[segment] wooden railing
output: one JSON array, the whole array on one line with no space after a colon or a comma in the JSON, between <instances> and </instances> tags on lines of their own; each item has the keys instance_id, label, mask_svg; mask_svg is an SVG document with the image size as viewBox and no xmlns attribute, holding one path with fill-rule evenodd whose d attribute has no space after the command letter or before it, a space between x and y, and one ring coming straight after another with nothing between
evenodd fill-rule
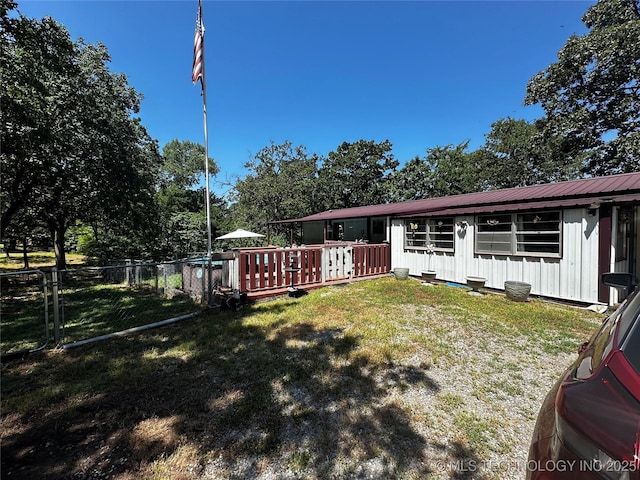
<instances>
[{"instance_id":1,"label":"wooden railing","mask_svg":"<svg viewBox=\"0 0 640 480\"><path fill-rule=\"evenodd\" d=\"M389 273L391 269L390 244L353 244L353 277L360 277Z\"/></svg>"},{"instance_id":2,"label":"wooden railing","mask_svg":"<svg viewBox=\"0 0 640 480\"><path fill-rule=\"evenodd\" d=\"M237 283L234 287L243 292L247 292L322 284L335 281L388 273L390 269L390 248L388 244L361 244L345 243L291 248L273 248L240 250L237 259Z\"/></svg>"}]
</instances>

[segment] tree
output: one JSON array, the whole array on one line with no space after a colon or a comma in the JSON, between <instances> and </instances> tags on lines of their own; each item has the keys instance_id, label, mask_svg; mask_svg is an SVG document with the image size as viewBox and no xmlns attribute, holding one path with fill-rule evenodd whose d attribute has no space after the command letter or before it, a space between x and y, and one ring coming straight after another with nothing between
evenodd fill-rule
<instances>
[{"instance_id":1,"label":"tree","mask_svg":"<svg viewBox=\"0 0 640 480\"><path fill-rule=\"evenodd\" d=\"M300 217L317 212L317 199L315 195L315 186L318 158L316 154L309 155L304 146L294 147L291 142L287 141L280 145L272 143L265 147L244 165L250 172L244 179L237 180L233 193L236 202L232 205L233 216L237 223L235 227L252 228L263 232L269 222ZM285 234L285 228L274 225L272 231L276 234Z\"/></svg>"},{"instance_id":2,"label":"tree","mask_svg":"<svg viewBox=\"0 0 640 480\"><path fill-rule=\"evenodd\" d=\"M158 218L162 232L157 242L161 255L175 255L207 250L207 233L205 199L206 191L204 187L197 187L204 173L204 161L205 147L190 141L181 141L174 139L163 148L160 182L157 197L159 212ZM214 224L220 221L223 208L222 202L210 193L211 219ZM216 175L220 169L212 158L208 158L208 168L210 176Z\"/></svg>"},{"instance_id":3,"label":"tree","mask_svg":"<svg viewBox=\"0 0 640 480\"><path fill-rule=\"evenodd\" d=\"M400 163L394 159L392 152L392 145L388 140L378 143L371 141L360 140L354 143L343 142L335 151L330 152L318 172L318 187L322 195L322 200L326 209L334 209L386 203L389 192L389 176Z\"/></svg>"},{"instance_id":4,"label":"tree","mask_svg":"<svg viewBox=\"0 0 640 480\"><path fill-rule=\"evenodd\" d=\"M430 194L433 175L430 164L422 157L417 156L405 163L402 168L389 175L389 187L387 201L392 202L399 202L427 198Z\"/></svg>"},{"instance_id":5,"label":"tree","mask_svg":"<svg viewBox=\"0 0 640 480\"><path fill-rule=\"evenodd\" d=\"M51 103L49 79L61 76L73 66L69 60L73 51L73 45L63 28L49 19L41 22L24 18L10 18L8 12L16 7L16 3L2 1L1 24L2 79L0 83L2 120L2 148L0 152L0 196L1 204L0 237L4 237L6 230L20 210L27 207L36 195L36 188L45 181L46 172L42 167L41 159L46 156L44 146L54 141L55 134L47 114Z\"/></svg>"},{"instance_id":6,"label":"tree","mask_svg":"<svg viewBox=\"0 0 640 480\"><path fill-rule=\"evenodd\" d=\"M205 149L202 145L189 141L181 141L174 139L165 145L162 152L163 159L161 177L161 185L171 184L183 189L191 188L200 182L201 178L205 172L204 163ZM213 177L219 172L219 168L214 159L209 157L208 160L208 167L209 175Z\"/></svg>"},{"instance_id":7,"label":"tree","mask_svg":"<svg viewBox=\"0 0 640 480\"><path fill-rule=\"evenodd\" d=\"M23 269L29 269L28 249L33 246L42 247L50 247L49 242L49 236L36 215L34 214L35 208L28 206L18 211L14 216L11 223L5 230L3 241L7 242L7 247L6 251L8 256L9 251L17 251L17 244L21 244L23 257Z\"/></svg>"},{"instance_id":8,"label":"tree","mask_svg":"<svg viewBox=\"0 0 640 480\"><path fill-rule=\"evenodd\" d=\"M578 177L578 168L562 150L563 140L543 137L534 123L530 123L525 120L518 120L507 118L494 122L490 133L486 135L486 141L484 146L473 153L479 166L479 179L482 190L507 188L574 179Z\"/></svg>"},{"instance_id":9,"label":"tree","mask_svg":"<svg viewBox=\"0 0 640 480\"><path fill-rule=\"evenodd\" d=\"M110 58L105 46L71 41L68 32L53 19L31 20L21 15L15 19L2 18L7 34L2 36L5 80L2 84L3 115L2 188L4 194L2 208L2 233L17 213L29 205L52 233L58 269L65 266L65 236L68 228L79 222L106 227L110 233L125 236L130 244L142 244L151 233L155 214L154 198L160 159L156 143L133 114L138 113L141 96L129 86L124 75L111 73L107 66Z\"/></svg>"},{"instance_id":10,"label":"tree","mask_svg":"<svg viewBox=\"0 0 640 480\"><path fill-rule=\"evenodd\" d=\"M541 129L547 138L563 139L563 149L581 164L583 175L603 175L640 170L640 0L602 0L588 9L582 20L590 30L585 36L572 35L558 54L558 61L536 75L529 81L524 104L541 104L547 116L539 122Z\"/></svg>"},{"instance_id":11,"label":"tree","mask_svg":"<svg viewBox=\"0 0 640 480\"><path fill-rule=\"evenodd\" d=\"M425 161L431 173L431 182L428 193L428 197L440 197L481 191L480 168L476 155L466 152L469 142L467 141L456 146L450 145L428 149Z\"/></svg>"}]
</instances>

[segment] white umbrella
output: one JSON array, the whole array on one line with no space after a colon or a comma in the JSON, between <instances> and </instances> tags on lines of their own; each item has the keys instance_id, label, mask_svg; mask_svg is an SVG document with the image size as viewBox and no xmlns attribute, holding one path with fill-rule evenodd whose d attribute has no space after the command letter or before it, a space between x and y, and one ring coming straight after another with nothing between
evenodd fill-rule
<instances>
[{"instance_id":1,"label":"white umbrella","mask_svg":"<svg viewBox=\"0 0 640 480\"><path fill-rule=\"evenodd\" d=\"M216 240L227 240L234 239L253 238L264 237L264 235L256 233L242 229L238 229L234 231L218 237L216 237Z\"/></svg>"}]
</instances>

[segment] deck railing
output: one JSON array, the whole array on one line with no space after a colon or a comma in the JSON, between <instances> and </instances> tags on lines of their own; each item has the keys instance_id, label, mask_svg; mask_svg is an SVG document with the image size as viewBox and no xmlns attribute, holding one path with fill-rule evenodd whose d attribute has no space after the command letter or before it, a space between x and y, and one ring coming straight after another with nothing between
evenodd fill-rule
<instances>
[{"instance_id":1,"label":"deck railing","mask_svg":"<svg viewBox=\"0 0 640 480\"><path fill-rule=\"evenodd\" d=\"M240 250L236 258L236 274L232 286L243 292L248 292L295 287L301 287L388 273L390 269L390 248L388 244L375 244L345 243L288 248L271 248Z\"/></svg>"}]
</instances>

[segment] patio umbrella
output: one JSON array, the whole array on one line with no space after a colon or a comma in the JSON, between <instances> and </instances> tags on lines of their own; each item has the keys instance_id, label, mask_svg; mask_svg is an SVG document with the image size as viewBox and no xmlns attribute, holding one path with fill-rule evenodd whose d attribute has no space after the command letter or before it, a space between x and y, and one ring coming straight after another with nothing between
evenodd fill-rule
<instances>
[{"instance_id":1,"label":"patio umbrella","mask_svg":"<svg viewBox=\"0 0 640 480\"><path fill-rule=\"evenodd\" d=\"M229 240L236 239L253 238L264 237L264 235L256 233L242 229L238 229L234 231L218 237L216 237L216 240Z\"/></svg>"}]
</instances>

